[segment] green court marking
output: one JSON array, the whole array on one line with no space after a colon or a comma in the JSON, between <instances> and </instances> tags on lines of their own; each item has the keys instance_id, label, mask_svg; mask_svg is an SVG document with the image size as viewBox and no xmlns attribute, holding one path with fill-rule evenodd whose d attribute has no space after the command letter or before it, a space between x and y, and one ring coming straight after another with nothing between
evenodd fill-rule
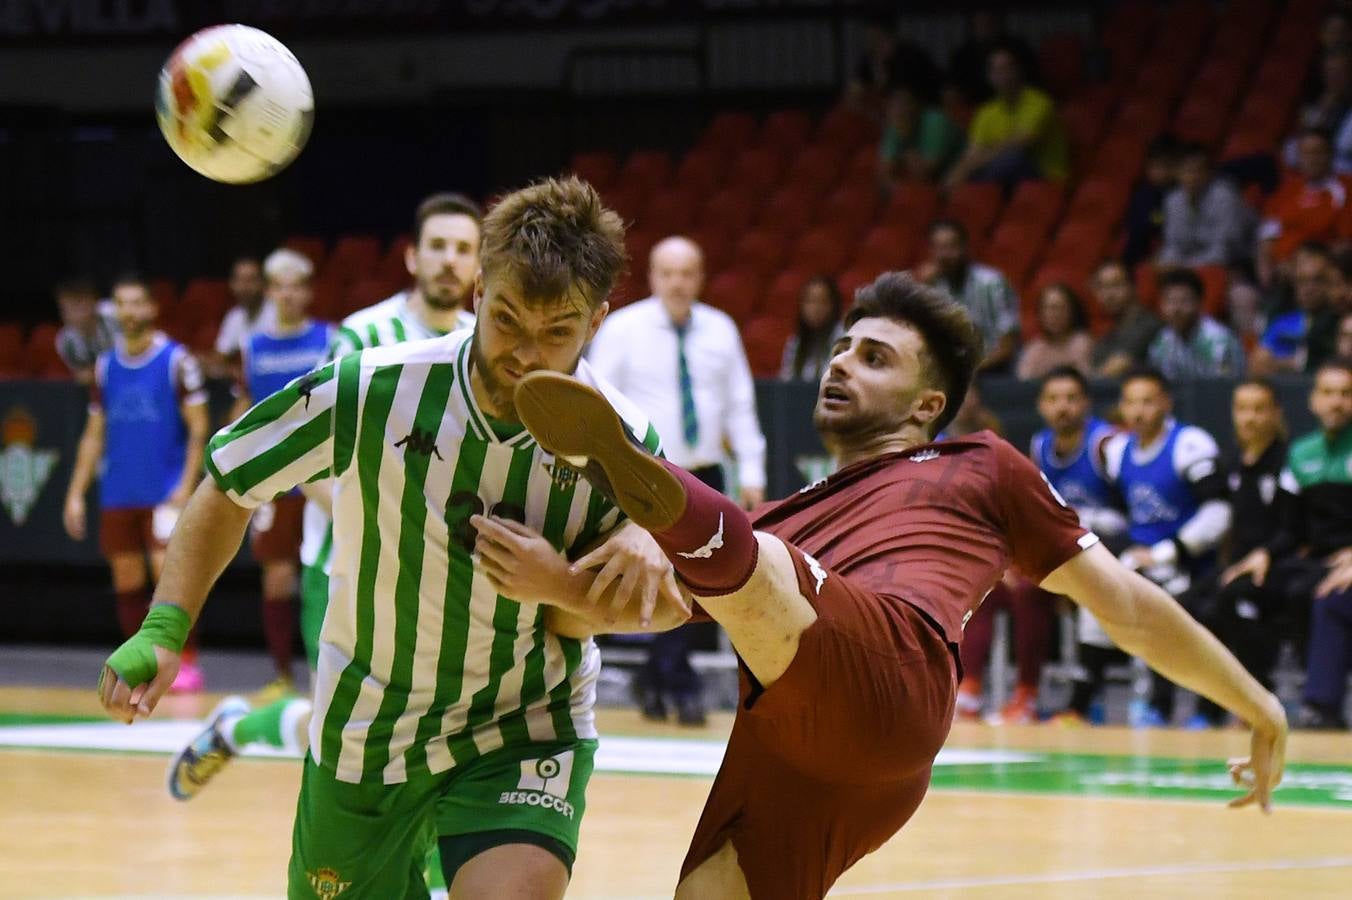
<instances>
[{"instance_id":1,"label":"green court marking","mask_svg":"<svg viewBox=\"0 0 1352 900\"><path fill-rule=\"evenodd\" d=\"M1035 762L956 765L934 768L932 784L933 789L1023 794L1052 794L1162 800L1204 800L1221 802L1240 795L1223 762L1218 760L1056 753L1036 753L1041 758ZM1316 764L1288 764L1274 800L1279 804L1324 806L1352 810L1352 767Z\"/></svg>"},{"instance_id":2,"label":"green court marking","mask_svg":"<svg viewBox=\"0 0 1352 900\"><path fill-rule=\"evenodd\" d=\"M57 714L0 712L0 727L54 724L86 723L104 721L103 717Z\"/></svg>"}]
</instances>

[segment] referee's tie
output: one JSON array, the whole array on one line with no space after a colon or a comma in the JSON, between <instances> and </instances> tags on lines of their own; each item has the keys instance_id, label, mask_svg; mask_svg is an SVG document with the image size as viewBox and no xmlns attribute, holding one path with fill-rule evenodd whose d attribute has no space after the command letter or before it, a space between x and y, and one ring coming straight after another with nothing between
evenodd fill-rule
<instances>
[{"instance_id":1,"label":"referee's tie","mask_svg":"<svg viewBox=\"0 0 1352 900\"><path fill-rule=\"evenodd\" d=\"M681 398L682 426L684 439L687 445L694 446L697 442L699 433L692 382L685 350L685 341L689 328L689 323L674 325L677 337L678 375Z\"/></svg>"}]
</instances>

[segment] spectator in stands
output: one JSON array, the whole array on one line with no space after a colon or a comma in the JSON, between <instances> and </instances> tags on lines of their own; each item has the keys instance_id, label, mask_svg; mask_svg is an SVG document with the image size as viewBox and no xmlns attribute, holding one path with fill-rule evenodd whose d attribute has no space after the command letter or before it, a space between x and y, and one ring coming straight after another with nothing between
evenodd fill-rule
<instances>
[{"instance_id":1,"label":"spectator in stands","mask_svg":"<svg viewBox=\"0 0 1352 900\"><path fill-rule=\"evenodd\" d=\"M1208 316L1202 315L1203 284L1199 276L1190 269L1176 269L1161 274L1159 278L1161 315L1165 325L1151 344L1148 354L1149 362L1169 379L1190 379L1221 376L1230 377L1243 376L1245 369L1245 358L1242 346L1236 336L1225 326Z\"/></svg>"},{"instance_id":2,"label":"spectator in stands","mask_svg":"<svg viewBox=\"0 0 1352 900\"><path fill-rule=\"evenodd\" d=\"M208 360L207 369L212 378L233 374L238 377L238 362L241 350L249 335L257 328L271 325L274 320L274 312L266 300L261 262L253 256L243 256L232 263L227 287L235 304L226 313L220 325L214 347L214 353Z\"/></svg>"},{"instance_id":3,"label":"spectator in stands","mask_svg":"<svg viewBox=\"0 0 1352 900\"><path fill-rule=\"evenodd\" d=\"M1254 215L1230 179L1215 176L1207 147L1190 143L1183 148L1178 173L1178 186L1167 195L1164 206L1163 241L1157 262L1163 266L1220 265L1230 267L1245 265L1253 258Z\"/></svg>"},{"instance_id":4,"label":"spectator in stands","mask_svg":"<svg viewBox=\"0 0 1352 900\"><path fill-rule=\"evenodd\" d=\"M895 182L910 180L933 181L939 178L961 151L963 139L962 131L939 106L923 104L912 88L902 87L893 91L888 100L878 152L880 182L888 190Z\"/></svg>"},{"instance_id":5,"label":"spectator in stands","mask_svg":"<svg viewBox=\"0 0 1352 900\"><path fill-rule=\"evenodd\" d=\"M246 337L241 356L242 375L237 384L232 420L243 415L249 408L325 362L335 330L332 324L310 320L307 313L312 297L313 264L305 255L282 247L268 256L263 264L267 297L276 314L271 326L256 329ZM266 646L274 664L276 679L263 690L270 701L295 692L291 669L296 623L296 605L300 588L299 569L305 497L298 488L256 508L250 523L250 551L262 570L262 620Z\"/></svg>"},{"instance_id":6,"label":"spectator in stands","mask_svg":"<svg viewBox=\"0 0 1352 900\"><path fill-rule=\"evenodd\" d=\"M1271 675L1278 651L1275 622L1281 614L1282 599L1268 579L1269 547L1278 535L1292 528L1296 505L1290 473L1283 475L1288 451L1281 407L1273 385L1265 380L1252 378L1237 385L1232 393L1232 421L1238 450L1222 455L1221 467L1232 512L1232 525L1222 549L1222 561L1230 564L1219 574L1192 586L1181 599L1193 615L1222 641L1257 680L1271 688ZM1208 699L1199 696L1197 712L1184 727L1201 728L1224 724L1225 711Z\"/></svg>"},{"instance_id":7,"label":"spectator in stands","mask_svg":"<svg viewBox=\"0 0 1352 900\"><path fill-rule=\"evenodd\" d=\"M996 95L977 109L969 128L967 149L945 179L948 186L955 186L969 179L999 182L1007 188L1022 180L1038 178L1062 183L1069 174L1068 146L1052 100L1044 91L1027 85L1016 54L1001 48L990 55L988 74Z\"/></svg>"},{"instance_id":8,"label":"spectator in stands","mask_svg":"<svg viewBox=\"0 0 1352 900\"><path fill-rule=\"evenodd\" d=\"M1339 175L1352 174L1352 118L1348 117L1352 109L1352 51L1344 46L1324 51L1320 59L1320 83L1317 94L1300 112L1299 125L1302 130L1314 129L1332 135L1334 149L1333 170ZM1298 165L1299 141L1297 137L1287 141L1283 149L1283 158L1286 165L1293 168Z\"/></svg>"},{"instance_id":9,"label":"spectator in stands","mask_svg":"<svg viewBox=\"0 0 1352 900\"><path fill-rule=\"evenodd\" d=\"M1176 421L1172 416L1172 392L1168 379L1157 369L1137 369L1123 379L1119 405L1129 431L1109 438L1104 447L1106 476L1126 502L1129 523L1128 534L1132 544L1119 556L1123 564L1147 577L1175 597L1215 570L1215 550L1231 525L1231 510L1218 460L1219 450L1213 437L1201 428ZM1138 724L1168 725L1174 713L1174 685L1165 678L1156 677L1149 707Z\"/></svg>"},{"instance_id":10,"label":"spectator in stands","mask_svg":"<svg viewBox=\"0 0 1352 900\"><path fill-rule=\"evenodd\" d=\"M988 73L988 65L991 54L1001 48L1014 54L1029 82L1037 83L1037 58L1031 45L1023 39L1008 32L1005 20L1001 12L993 10L983 10L969 14L967 21L967 32L965 40L953 50L949 60L948 79L957 85L970 105L982 103L991 98L991 86Z\"/></svg>"},{"instance_id":11,"label":"spectator in stands","mask_svg":"<svg viewBox=\"0 0 1352 900\"><path fill-rule=\"evenodd\" d=\"M937 97L940 81L940 72L927 50L918 44L905 40L898 34L896 19L882 16L867 23L865 33L865 49L858 60L846 89L846 101L859 108L873 111L874 116L891 92L898 87L908 87L925 102L931 102Z\"/></svg>"},{"instance_id":12,"label":"spectator in stands","mask_svg":"<svg viewBox=\"0 0 1352 900\"><path fill-rule=\"evenodd\" d=\"M1251 369L1255 374L1262 375L1285 372L1312 372L1335 353L1337 315L1331 304L1331 282L1337 275L1332 256L1325 245L1315 242L1306 242L1296 251L1292 267L1293 296L1295 308L1279 314L1270 321L1250 359Z\"/></svg>"},{"instance_id":13,"label":"spectator in stands","mask_svg":"<svg viewBox=\"0 0 1352 900\"><path fill-rule=\"evenodd\" d=\"M1296 728L1346 728L1343 712L1349 668L1352 663L1352 359L1342 358L1326 361L1316 373L1309 405L1321 428L1293 442L1288 465L1299 499L1295 519L1304 526L1303 552L1308 559L1316 562L1320 579L1313 592L1308 645L1307 672L1302 709L1296 720Z\"/></svg>"},{"instance_id":14,"label":"spectator in stands","mask_svg":"<svg viewBox=\"0 0 1352 900\"><path fill-rule=\"evenodd\" d=\"M1328 13L1321 22L1318 34L1318 39L1321 50L1326 52L1336 49L1347 49L1352 48L1352 12L1344 8L1335 8Z\"/></svg>"},{"instance_id":15,"label":"spectator in stands","mask_svg":"<svg viewBox=\"0 0 1352 900\"><path fill-rule=\"evenodd\" d=\"M1158 318L1140 302L1126 266L1121 260L1109 259L1100 263L1092 279L1092 288L1099 307L1112 323L1109 329L1095 344L1090 358L1094 376L1105 378L1117 378L1146 361L1149 348L1162 326Z\"/></svg>"},{"instance_id":16,"label":"spectator in stands","mask_svg":"<svg viewBox=\"0 0 1352 900\"><path fill-rule=\"evenodd\" d=\"M1018 298L1004 275L994 268L974 261L970 258L967 230L959 220L943 219L930 225L931 262L921 269L923 279L946 290L966 308L983 335L987 355L981 366L983 372L1007 372L1018 349L1019 326Z\"/></svg>"},{"instance_id":17,"label":"spectator in stands","mask_svg":"<svg viewBox=\"0 0 1352 900\"><path fill-rule=\"evenodd\" d=\"M620 309L606 318L591 345L588 357L596 371L628 396L648 416L660 437L667 457L719 491L725 489L721 462L726 441L736 459L741 504L749 509L764 500L766 443L756 414L754 384L737 327L727 314L698 301L704 275L702 250L693 242L682 237L669 237L656 244L650 254L649 278L653 296ZM702 724L705 718L700 679L689 663L691 625L653 636L649 660L637 682L643 713L652 719L666 719L666 695L672 695L682 724Z\"/></svg>"},{"instance_id":18,"label":"spectator in stands","mask_svg":"<svg viewBox=\"0 0 1352 900\"><path fill-rule=\"evenodd\" d=\"M150 605L150 580L159 578L167 544L178 515L199 481L208 426L206 395L200 367L188 351L156 329L157 304L144 279L127 274L113 283L113 296L120 332L113 349L99 356L91 385L89 410L66 495L62 522L70 538L83 542L87 533L85 496L96 476L100 483L99 549L111 568L119 624L125 638L137 633ZM203 688L193 640L171 690L195 693Z\"/></svg>"},{"instance_id":19,"label":"spectator in stands","mask_svg":"<svg viewBox=\"0 0 1352 900\"><path fill-rule=\"evenodd\" d=\"M1336 357L1346 359L1352 359L1352 313L1346 313L1340 318L1336 334Z\"/></svg>"},{"instance_id":20,"label":"spectator in stands","mask_svg":"<svg viewBox=\"0 0 1352 900\"><path fill-rule=\"evenodd\" d=\"M80 384L87 385L92 382L95 363L100 355L112 348L116 335L116 319L101 309L97 291L92 280L84 277L70 277L56 284L55 293L62 326L55 339L57 353Z\"/></svg>"},{"instance_id":21,"label":"spectator in stands","mask_svg":"<svg viewBox=\"0 0 1352 900\"><path fill-rule=\"evenodd\" d=\"M1081 523L1100 537L1112 551L1124 549L1127 519L1117 507L1118 498L1106 479L1103 463L1103 444L1115 431L1110 424L1093 415L1087 381L1079 369L1063 365L1049 372L1041 383L1036 408L1046 427L1033 437L1029 452L1032 460L1064 500L1079 515ZM1091 710L1103 685L1103 669L1116 658L1125 659L1112 645L1092 615L1082 609L1078 612L1081 649L1078 657L1087 677L1076 682L1070 708L1058 718L1073 721L1102 719ZM1043 609L1050 608L1052 597L1030 585L1028 594L1022 601L1025 607L1035 602Z\"/></svg>"},{"instance_id":22,"label":"spectator in stands","mask_svg":"<svg viewBox=\"0 0 1352 900\"><path fill-rule=\"evenodd\" d=\"M1068 285L1058 282L1045 287L1038 300L1037 315L1039 334L1025 344L1019 356L1015 374L1022 380L1039 380L1052 370L1062 366L1070 366L1085 374L1090 371L1093 342L1088 330L1088 320L1082 300Z\"/></svg>"},{"instance_id":23,"label":"spectator in stands","mask_svg":"<svg viewBox=\"0 0 1352 900\"><path fill-rule=\"evenodd\" d=\"M1124 224L1126 239L1122 259L1129 271L1153 255L1163 232L1165 199L1177 184L1179 164L1179 142L1171 135L1165 134L1154 139L1149 147L1142 177L1135 185L1129 198Z\"/></svg>"},{"instance_id":24,"label":"spectator in stands","mask_svg":"<svg viewBox=\"0 0 1352 900\"><path fill-rule=\"evenodd\" d=\"M834 342L845 333L842 323L843 301L839 290L832 277L819 275L810 279L800 291L796 332L788 338L784 350L780 373L780 380L818 382L830 361Z\"/></svg>"},{"instance_id":25,"label":"spectator in stands","mask_svg":"<svg viewBox=\"0 0 1352 900\"><path fill-rule=\"evenodd\" d=\"M1309 241L1335 242L1348 237L1348 185L1332 171L1332 141L1327 133L1316 129L1306 129L1298 138L1298 158L1295 173L1287 177L1267 201L1264 208L1264 220L1259 230L1258 273L1262 284L1270 284L1275 267L1285 263L1302 243Z\"/></svg>"}]
</instances>

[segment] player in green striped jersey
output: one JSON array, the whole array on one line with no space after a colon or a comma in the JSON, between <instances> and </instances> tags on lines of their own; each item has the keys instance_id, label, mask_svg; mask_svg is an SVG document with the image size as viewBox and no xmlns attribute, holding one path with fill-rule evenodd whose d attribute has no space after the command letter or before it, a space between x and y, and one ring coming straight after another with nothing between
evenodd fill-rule
<instances>
[{"instance_id":1,"label":"player in green striped jersey","mask_svg":"<svg viewBox=\"0 0 1352 900\"><path fill-rule=\"evenodd\" d=\"M420 863L429 844L438 841L453 896L562 896L572 863L596 739L592 708L599 657L592 641L557 636L551 617L590 609L591 573L560 575L551 607L502 596L477 561L475 522L488 516L542 536L562 556L573 557L605 535L626 575L620 587L621 628L668 627L686 615L667 565L640 529L620 525L621 512L565 463L543 452L518 423L512 399L515 383L537 368L572 373L603 391L649 448L657 447L656 435L633 405L591 374L580 352L605 315L607 295L623 263L623 225L589 185L551 179L504 198L485 219L476 330L345 355L263 401L213 439L208 451L209 478L181 517L152 611L143 629L110 657L99 688L106 710L126 722L150 713L176 671L183 636L244 532L250 508L301 482L333 478L334 531L329 609L321 633L315 707L296 820L289 877L290 896L427 896ZM645 608L660 590L666 601L655 618ZM645 604L624 603L628 589Z\"/></svg>"}]
</instances>

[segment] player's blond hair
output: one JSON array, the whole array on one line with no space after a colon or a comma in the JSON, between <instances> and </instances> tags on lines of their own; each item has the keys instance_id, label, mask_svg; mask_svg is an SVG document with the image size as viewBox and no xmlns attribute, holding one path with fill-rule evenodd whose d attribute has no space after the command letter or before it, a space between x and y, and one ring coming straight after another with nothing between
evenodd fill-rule
<instances>
[{"instance_id":1,"label":"player's blond hair","mask_svg":"<svg viewBox=\"0 0 1352 900\"><path fill-rule=\"evenodd\" d=\"M314 274L314 265L307 256L297 251L284 247L273 251L264 261L263 270L266 279L271 282L287 279L299 279L308 281Z\"/></svg>"},{"instance_id":2,"label":"player's blond hair","mask_svg":"<svg viewBox=\"0 0 1352 900\"><path fill-rule=\"evenodd\" d=\"M503 197L483 219L481 261L486 280L506 275L516 280L527 302L552 301L563 298L593 310L607 298L625 266L625 227L619 215L606 207L597 191L590 184L575 177L544 179Z\"/></svg>"}]
</instances>

